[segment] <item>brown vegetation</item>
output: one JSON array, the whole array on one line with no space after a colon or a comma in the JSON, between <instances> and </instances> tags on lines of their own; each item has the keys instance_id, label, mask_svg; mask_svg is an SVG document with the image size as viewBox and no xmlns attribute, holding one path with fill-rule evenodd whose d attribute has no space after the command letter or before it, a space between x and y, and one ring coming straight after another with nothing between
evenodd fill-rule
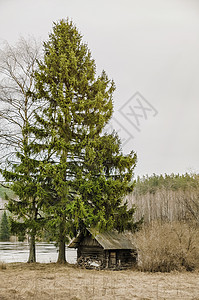
<instances>
[{"instance_id":1,"label":"brown vegetation","mask_svg":"<svg viewBox=\"0 0 199 300\"><path fill-rule=\"evenodd\" d=\"M196 225L183 222L163 223L153 222L153 223L143 226L142 230L136 233L135 238L136 243L138 248L139 258L139 266L140 270L144 271L157 272L169 272L173 270L183 270L192 271L199 268L199 229Z\"/></svg>"},{"instance_id":2,"label":"brown vegetation","mask_svg":"<svg viewBox=\"0 0 199 300\"><path fill-rule=\"evenodd\" d=\"M73 300L79 300L90 299L99 300L104 299L108 300L139 299L173 299L177 300L184 299L198 299L199 289L198 273L194 272L190 272L154 273L145 273L131 270L121 271L99 271L79 269L75 267L71 267L67 265L47 264L8 264L6 270L0 270L0 300L7 300L13 299L22 300L34 300L38 299L43 300Z\"/></svg>"},{"instance_id":3,"label":"brown vegetation","mask_svg":"<svg viewBox=\"0 0 199 300\"><path fill-rule=\"evenodd\" d=\"M0 261L0 270L5 270L6 268L6 264L5 263Z\"/></svg>"}]
</instances>

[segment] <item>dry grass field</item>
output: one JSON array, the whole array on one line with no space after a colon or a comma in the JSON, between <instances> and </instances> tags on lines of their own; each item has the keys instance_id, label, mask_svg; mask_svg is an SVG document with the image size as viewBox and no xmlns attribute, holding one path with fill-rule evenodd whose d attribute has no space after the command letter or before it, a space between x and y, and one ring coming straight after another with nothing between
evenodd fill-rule
<instances>
[{"instance_id":1,"label":"dry grass field","mask_svg":"<svg viewBox=\"0 0 199 300\"><path fill-rule=\"evenodd\" d=\"M199 299L199 273L195 272L149 273L140 272L131 270L121 271L100 271L80 269L73 266L52 264L35 264L31 265L19 263L15 264L7 264L5 269L1 267L0 272L0 300L30 300L28 299L42 300L65 299L63 300L103 299L176 299Z\"/></svg>"}]
</instances>

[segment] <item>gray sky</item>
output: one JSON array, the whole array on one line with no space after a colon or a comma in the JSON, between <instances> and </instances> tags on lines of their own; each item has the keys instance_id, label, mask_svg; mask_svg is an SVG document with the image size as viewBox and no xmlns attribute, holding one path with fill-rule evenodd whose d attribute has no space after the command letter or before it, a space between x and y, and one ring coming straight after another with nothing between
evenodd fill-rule
<instances>
[{"instance_id":1,"label":"gray sky","mask_svg":"<svg viewBox=\"0 0 199 300\"><path fill-rule=\"evenodd\" d=\"M114 95L115 110L114 119L110 125L116 128L124 141L123 149L125 153L133 150L137 152L138 162L135 172L136 176L155 173L182 173L192 171L199 172L199 141L198 137L199 127L199 0L102 0L98 1L88 0L27 0L0 0L0 40L5 39L12 44L21 36L33 35L43 40L47 39L48 35L52 28L52 22L67 17L72 18L88 43L89 47L96 62L98 74L104 69L108 73L109 77L114 79L117 89ZM141 105L146 109L141 111ZM132 97L136 92L140 93Z\"/></svg>"}]
</instances>

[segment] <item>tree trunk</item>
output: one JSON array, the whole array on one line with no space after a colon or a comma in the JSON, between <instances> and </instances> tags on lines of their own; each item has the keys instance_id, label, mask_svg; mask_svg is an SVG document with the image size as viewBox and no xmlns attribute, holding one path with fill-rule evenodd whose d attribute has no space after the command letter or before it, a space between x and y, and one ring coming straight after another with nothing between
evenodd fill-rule
<instances>
[{"instance_id":1,"label":"tree trunk","mask_svg":"<svg viewBox=\"0 0 199 300\"><path fill-rule=\"evenodd\" d=\"M35 234L31 234L29 248L29 256L28 263L34 263L36 262L36 258L35 243Z\"/></svg>"},{"instance_id":2,"label":"tree trunk","mask_svg":"<svg viewBox=\"0 0 199 300\"><path fill-rule=\"evenodd\" d=\"M59 253L57 263L64 264L62 263L66 263L65 246L65 237L64 232L65 232L64 228L65 230L65 224L63 220L61 224L60 224L59 241Z\"/></svg>"},{"instance_id":3,"label":"tree trunk","mask_svg":"<svg viewBox=\"0 0 199 300\"><path fill-rule=\"evenodd\" d=\"M29 256L28 263L35 263L36 261L36 254L35 241L36 233L36 229L34 227L31 229L30 236L29 252ZM36 207L35 200L36 199L33 199L32 208L32 209L34 213L34 220L36 223L37 219L37 215L38 211Z\"/></svg>"},{"instance_id":4,"label":"tree trunk","mask_svg":"<svg viewBox=\"0 0 199 300\"><path fill-rule=\"evenodd\" d=\"M65 240L63 240L59 242L59 253L57 263L64 264L62 263L66 263L65 247Z\"/></svg>"}]
</instances>

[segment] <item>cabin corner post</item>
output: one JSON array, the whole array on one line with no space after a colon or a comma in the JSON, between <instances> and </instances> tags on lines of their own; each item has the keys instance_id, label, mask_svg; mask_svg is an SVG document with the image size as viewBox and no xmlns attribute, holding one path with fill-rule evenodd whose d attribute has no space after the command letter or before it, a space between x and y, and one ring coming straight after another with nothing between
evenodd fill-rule
<instances>
[{"instance_id":1,"label":"cabin corner post","mask_svg":"<svg viewBox=\"0 0 199 300\"><path fill-rule=\"evenodd\" d=\"M109 254L108 250L105 250L104 253L104 262L103 267L106 269L110 268L109 267Z\"/></svg>"}]
</instances>

